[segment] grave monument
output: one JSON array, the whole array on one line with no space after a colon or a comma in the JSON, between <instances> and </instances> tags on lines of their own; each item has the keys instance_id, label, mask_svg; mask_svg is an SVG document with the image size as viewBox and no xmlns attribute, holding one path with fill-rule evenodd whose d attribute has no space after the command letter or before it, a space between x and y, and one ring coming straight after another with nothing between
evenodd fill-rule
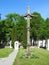
<instances>
[{"instance_id":1,"label":"grave monument","mask_svg":"<svg viewBox=\"0 0 49 65\"><path fill-rule=\"evenodd\" d=\"M30 54L30 19L33 17L37 17L37 15L31 15L30 12L30 7L28 7L27 13L24 17L28 18L27 19L27 55L29 58Z\"/></svg>"}]
</instances>

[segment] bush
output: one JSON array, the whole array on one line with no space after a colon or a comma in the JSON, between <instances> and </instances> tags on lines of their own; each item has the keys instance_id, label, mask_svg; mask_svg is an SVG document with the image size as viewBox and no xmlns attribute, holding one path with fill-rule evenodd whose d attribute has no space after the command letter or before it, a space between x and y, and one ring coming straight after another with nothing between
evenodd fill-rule
<instances>
[{"instance_id":1,"label":"bush","mask_svg":"<svg viewBox=\"0 0 49 65\"><path fill-rule=\"evenodd\" d=\"M25 50L27 46L27 43L25 39L23 42L22 40L22 45L24 48Z\"/></svg>"}]
</instances>

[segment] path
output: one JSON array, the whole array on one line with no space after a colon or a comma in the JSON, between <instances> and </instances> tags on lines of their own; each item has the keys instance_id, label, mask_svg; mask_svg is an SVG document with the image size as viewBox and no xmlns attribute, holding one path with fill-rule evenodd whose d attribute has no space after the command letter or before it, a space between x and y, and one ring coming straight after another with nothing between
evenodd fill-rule
<instances>
[{"instance_id":1,"label":"path","mask_svg":"<svg viewBox=\"0 0 49 65\"><path fill-rule=\"evenodd\" d=\"M0 65L13 65L13 63L18 51L17 50L13 50L15 51L13 52L8 56L10 57L4 58L0 58Z\"/></svg>"}]
</instances>

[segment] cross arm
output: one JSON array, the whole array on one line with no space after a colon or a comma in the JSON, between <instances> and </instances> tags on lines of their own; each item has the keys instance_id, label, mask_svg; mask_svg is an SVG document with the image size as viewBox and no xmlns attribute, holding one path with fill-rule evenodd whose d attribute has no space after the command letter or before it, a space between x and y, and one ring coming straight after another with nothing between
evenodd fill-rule
<instances>
[{"instance_id":1,"label":"cross arm","mask_svg":"<svg viewBox=\"0 0 49 65\"><path fill-rule=\"evenodd\" d=\"M35 17L36 19L37 15L26 14L26 15L23 16L25 17L30 16L31 17Z\"/></svg>"}]
</instances>

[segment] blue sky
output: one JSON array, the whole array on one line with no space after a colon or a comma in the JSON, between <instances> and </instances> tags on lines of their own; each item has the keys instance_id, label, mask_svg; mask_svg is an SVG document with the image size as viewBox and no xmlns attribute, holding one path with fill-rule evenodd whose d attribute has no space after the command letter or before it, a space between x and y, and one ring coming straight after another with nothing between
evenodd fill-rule
<instances>
[{"instance_id":1,"label":"blue sky","mask_svg":"<svg viewBox=\"0 0 49 65\"><path fill-rule=\"evenodd\" d=\"M6 14L13 13L17 13L22 15L26 13L27 12L27 8L29 5L31 9L31 13L37 11L35 12L39 12L40 13L42 17L46 19L48 16L49 18L49 0L0 0L0 12L2 15L2 19L4 19Z\"/></svg>"}]
</instances>

